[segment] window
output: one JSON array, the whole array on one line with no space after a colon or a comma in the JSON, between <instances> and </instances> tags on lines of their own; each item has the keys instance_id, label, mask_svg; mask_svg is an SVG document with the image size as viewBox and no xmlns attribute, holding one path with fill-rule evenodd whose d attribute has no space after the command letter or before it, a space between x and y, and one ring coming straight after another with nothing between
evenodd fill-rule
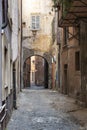
<instances>
[{"instance_id":1,"label":"window","mask_svg":"<svg viewBox=\"0 0 87 130\"><path fill-rule=\"evenodd\" d=\"M33 22L31 24L32 28L31 26L32 30L39 30L40 28L40 16L36 15L37 16L33 15L31 18L31 22Z\"/></svg>"},{"instance_id":2,"label":"window","mask_svg":"<svg viewBox=\"0 0 87 130\"><path fill-rule=\"evenodd\" d=\"M64 64L64 70L67 70L68 66L67 64Z\"/></svg>"},{"instance_id":3,"label":"window","mask_svg":"<svg viewBox=\"0 0 87 130\"><path fill-rule=\"evenodd\" d=\"M2 29L6 27L7 25L7 18L8 6L8 0L2 0Z\"/></svg>"},{"instance_id":4,"label":"window","mask_svg":"<svg viewBox=\"0 0 87 130\"><path fill-rule=\"evenodd\" d=\"M68 27L65 27L64 30L64 45L68 44L67 43L67 41L69 37L69 32L68 34L69 30Z\"/></svg>"},{"instance_id":5,"label":"window","mask_svg":"<svg viewBox=\"0 0 87 130\"><path fill-rule=\"evenodd\" d=\"M80 52L78 51L76 52L75 53L75 67L76 71L79 71L80 69Z\"/></svg>"}]
</instances>

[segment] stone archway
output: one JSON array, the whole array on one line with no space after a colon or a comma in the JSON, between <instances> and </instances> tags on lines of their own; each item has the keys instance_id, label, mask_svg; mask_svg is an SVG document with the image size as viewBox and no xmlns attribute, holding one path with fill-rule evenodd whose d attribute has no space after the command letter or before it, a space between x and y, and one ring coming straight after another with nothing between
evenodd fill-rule
<instances>
[{"instance_id":1,"label":"stone archway","mask_svg":"<svg viewBox=\"0 0 87 130\"><path fill-rule=\"evenodd\" d=\"M52 55L47 52L44 53L44 52L37 51L33 49L29 49L24 47L23 50L23 57L22 61L23 59L22 64L22 70L23 70L23 65L27 58L31 57L32 56L37 56L35 55L43 57L47 62L48 64L48 70L49 68L48 73L48 88L51 88L52 83L52 79L51 75L52 67L51 62L52 64ZM22 86L22 88L23 88L23 87ZM22 71L22 72L23 72L23 71Z\"/></svg>"}]
</instances>

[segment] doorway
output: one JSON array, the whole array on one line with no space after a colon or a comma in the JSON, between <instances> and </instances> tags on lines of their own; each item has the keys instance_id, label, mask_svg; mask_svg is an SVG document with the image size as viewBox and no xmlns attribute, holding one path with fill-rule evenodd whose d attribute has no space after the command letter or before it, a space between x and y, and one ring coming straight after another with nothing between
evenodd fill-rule
<instances>
[{"instance_id":1,"label":"doorway","mask_svg":"<svg viewBox=\"0 0 87 130\"><path fill-rule=\"evenodd\" d=\"M23 72L23 82L24 88L32 88L33 86L37 86L39 88L43 86L44 88L48 88L48 68L49 68L47 60L43 57L41 56L35 55L37 56L32 56L26 59L25 63L24 61Z\"/></svg>"},{"instance_id":2,"label":"doorway","mask_svg":"<svg viewBox=\"0 0 87 130\"><path fill-rule=\"evenodd\" d=\"M65 89L64 94L68 94L68 89L67 76L67 69L68 67L66 63L64 66L64 87Z\"/></svg>"}]
</instances>

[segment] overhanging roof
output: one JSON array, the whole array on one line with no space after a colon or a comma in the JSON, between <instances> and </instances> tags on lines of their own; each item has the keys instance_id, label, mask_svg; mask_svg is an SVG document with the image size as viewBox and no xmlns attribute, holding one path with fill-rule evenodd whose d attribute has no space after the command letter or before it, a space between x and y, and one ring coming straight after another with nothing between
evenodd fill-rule
<instances>
[{"instance_id":1,"label":"overhanging roof","mask_svg":"<svg viewBox=\"0 0 87 130\"><path fill-rule=\"evenodd\" d=\"M87 0L73 0L72 3L68 9L66 10L67 12L65 16L63 16L63 13L61 19L59 21L59 26L71 26L76 25L79 19L83 18L87 18Z\"/></svg>"}]
</instances>

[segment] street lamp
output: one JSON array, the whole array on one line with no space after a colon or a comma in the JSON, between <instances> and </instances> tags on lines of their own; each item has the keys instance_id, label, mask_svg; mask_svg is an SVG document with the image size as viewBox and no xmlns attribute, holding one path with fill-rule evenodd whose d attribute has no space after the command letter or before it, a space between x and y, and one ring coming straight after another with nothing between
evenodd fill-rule
<instances>
[{"instance_id":1,"label":"street lamp","mask_svg":"<svg viewBox=\"0 0 87 130\"><path fill-rule=\"evenodd\" d=\"M56 12L60 10L60 4L59 3L55 3L53 6L53 8L55 9L55 13Z\"/></svg>"},{"instance_id":2,"label":"street lamp","mask_svg":"<svg viewBox=\"0 0 87 130\"><path fill-rule=\"evenodd\" d=\"M37 30L34 29L33 31L32 29L33 41L35 41Z\"/></svg>"},{"instance_id":3,"label":"street lamp","mask_svg":"<svg viewBox=\"0 0 87 130\"><path fill-rule=\"evenodd\" d=\"M31 36L24 36L23 39L24 40L28 38L30 39L34 39L32 40L35 41L37 30L33 29L35 30L31 30L32 34Z\"/></svg>"},{"instance_id":4,"label":"street lamp","mask_svg":"<svg viewBox=\"0 0 87 130\"><path fill-rule=\"evenodd\" d=\"M32 30L32 33L35 38L37 31L37 30Z\"/></svg>"}]
</instances>

